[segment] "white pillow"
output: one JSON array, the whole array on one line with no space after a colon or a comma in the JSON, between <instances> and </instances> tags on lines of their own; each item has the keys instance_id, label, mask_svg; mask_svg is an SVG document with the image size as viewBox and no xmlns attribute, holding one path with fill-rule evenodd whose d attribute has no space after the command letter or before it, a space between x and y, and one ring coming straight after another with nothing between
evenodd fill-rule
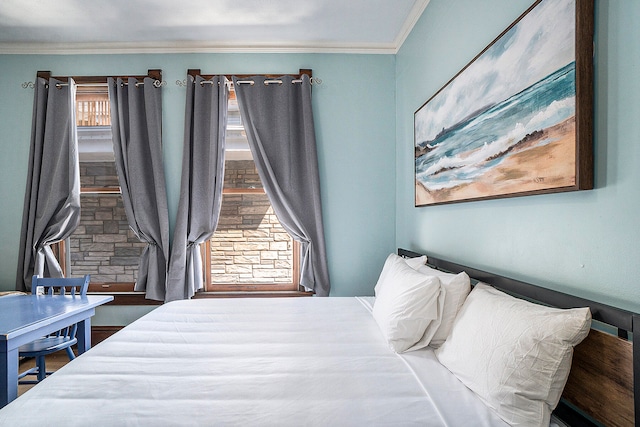
<instances>
[{"instance_id":1,"label":"white pillow","mask_svg":"<svg viewBox=\"0 0 640 427\"><path fill-rule=\"evenodd\" d=\"M384 284L387 279L388 270L391 263L398 262L401 260L411 266L416 271L420 266L416 264L421 261L422 257L416 258L403 258L400 256L390 252L382 267L382 271L374 289L375 295L378 296L378 294L384 285ZM428 256L424 255L424 259L422 262L422 266L427 261L427 257ZM417 261L410 261L412 260L419 260Z\"/></svg>"},{"instance_id":2,"label":"white pillow","mask_svg":"<svg viewBox=\"0 0 640 427\"><path fill-rule=\"evenodd\" d=\"M387 277L389 273L392 262L393 263L398 259L402 259L397 255L390 253L386 259L381 272L379 276L378 280L374 288L374 295L377 297L388 280Z\"/></svg>"},{"instance_id":3,"label":"white pillow","mask_svg":"<svg viewBox=\"0 0 640 427\"><path fill-rule=\"evenodd\" d=\"M455 321L450 335L442 346L436 352L438 359L468 387L472 390L507 423L516 426L536 426L549 425L550 414L557 404L568 377L574 347L586 337L590 329L591 315L589 308L563 310L538 305L510 296L484 284L478 284L467 298Z\"/></svg>"},{"instance_id":4,"label":"white pillow","mask_svg":"<svg viewBox=\"0 0 640 427\"><path fill-rule=\"evenodd\" d=\"M404 260L407 264L408 265L415 270L417 270L426 264L427 260L427 255L423 255L419 257L409 258L403 258Z\"/></svg>"},{"instance_id":5,"label":"white pillow","mask_svg":"<svg viewBox=\"0 0 640 427\"><path fill-rule=\"evenodd\" d=\"M442 317L440 325L434 335L429 345L432 347L437 348L443 344L450 332L457 314L461 308L471 289L469 276L464 272L457 274L443 272L423 265L417 271L429 276L437 276L440 280L442 288L446 291L442 313Z\"/></svg>"},{"instance_id":6,"label":"white pillow","mask_svg":"<svg viewBox=\"0 0 640 427\"><path fill-rule=\"evenodd\" d=\"M399 353L424 347L428 345L439 324L440 307L444 297L444 293L441 289L439 278L432 276L426 276L412 269L400 257L394 258L390 257L386 262L377 285L376 296L372 313L382 333L392 350Z\"/></svg>"}]
</instances>

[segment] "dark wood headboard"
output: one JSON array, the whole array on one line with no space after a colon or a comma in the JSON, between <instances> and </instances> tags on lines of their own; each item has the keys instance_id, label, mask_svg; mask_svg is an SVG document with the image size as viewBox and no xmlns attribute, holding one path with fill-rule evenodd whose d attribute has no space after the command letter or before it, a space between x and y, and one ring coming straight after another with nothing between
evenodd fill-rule
<instances>
[{"instance_id":1,"label":"dark wood headboard","mask_svg":"<svg viewBox=\"0 0 640 427\"><path fill-rule=\"evenodd\" d=\"M571 372L560 403L554 413L565 422L573 426L595 425L616 426L640 426L640 314L631 312L593 301L567 294L444 260L433 256L404 249L398 249L398 255L409 258L427 255L427 265L440 270L455 273L465 271L472 280L472 284L479 282L486 283L515 296L559 308L589 307L594 321L605 325L602 329L611 329L617 331L617 336L593 328L587 338L575 348Z\"/></svg>"}]
</instances>

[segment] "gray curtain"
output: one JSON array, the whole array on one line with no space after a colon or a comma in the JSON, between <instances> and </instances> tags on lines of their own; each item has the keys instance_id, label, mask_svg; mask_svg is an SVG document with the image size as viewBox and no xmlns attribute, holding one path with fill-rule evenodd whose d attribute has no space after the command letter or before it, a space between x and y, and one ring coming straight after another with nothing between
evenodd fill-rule
<instances>
[{"instance_id":1,"label":"gray curtain","mask_svg":"<svg viewBox=\"0 0 640 427\"><path fill-rule=\"evenodd\" d=\"M209 81L199 76L188 76L181 186L180 198L169 266L166 301L191 298L198 289L203 287L203 270L200 245L212 236L217 226L221 206L224 177L224 157L228 102L228 93L225 76L217 76Z\"/></svg>"},{"instance_id":2,"label":"gray curtain","mask_svg":"<svg viewBox=\"0 0 640 427\"><path fill-rule=\"evenodd\" d=\"M62 270L51 249L50 245L65 239L72 234L80 220L80 185L77 138L75 119L75 84L71 78L66 83L54 79L46 80L38 77L35 87L31 142L20 246L16 289L30 292L32 275L62 277Z\"/></svg>"},{"instance_id":3,"label":"gray curtain","mask_svg":"<svg viewBox=\"0 0 640 427\"><path fill-rule=\"evenodd\" d=\"M302 83L292 83L293 78L289 76L280 78L282 83L265 84L266 77L253 76L254 85L238 84L238 78L233 79L241 115L256 166L275 213L284 228L301 246L301 271L300 284L306 288L314 291L317 296L328 296L330 288L324 237L317 156L311 97L311 82L305 74Z\"/></svg>"},{"instance_id":4,"label":"gray curtain","mask_svg":"<svg viewBox=\"0 0 640 427\"><path fill-rule=\"evenodd\" d=\"M140 240L147 244L140 257L138 276L134 290L146 292L146 298L163 301L166 293L166 280L169 240L168 212L162 155L162 140L161 129L162 107L161 87L154 87L154 79L145 78L142 85L133 77L127 80L108 78L108 87L111 110L112 129L115 159L127 219L130 227Z\"/></svg>"}]
</instances>

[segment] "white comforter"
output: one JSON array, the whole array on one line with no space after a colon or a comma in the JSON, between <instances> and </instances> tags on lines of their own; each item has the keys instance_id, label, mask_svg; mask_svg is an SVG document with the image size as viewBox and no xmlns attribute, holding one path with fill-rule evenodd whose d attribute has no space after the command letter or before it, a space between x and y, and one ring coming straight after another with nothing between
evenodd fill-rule
<instances>
[{"instance_id":1,"label":"white comforter","mask_svg":"<svg viewBox=\"0 0 640 427\"><path fill-rule=\"evenodd\" d=\"M398 355L388 349L372 316L367 299L354 298L284 298L280 299L202 299L165 304L127 327L67 365L0 411L0 425L15 426L174 426L178 425L193 426L374 426L505 426L502 421L437 361L431 350L424 350Z\"/></svg>"}]
</instances>

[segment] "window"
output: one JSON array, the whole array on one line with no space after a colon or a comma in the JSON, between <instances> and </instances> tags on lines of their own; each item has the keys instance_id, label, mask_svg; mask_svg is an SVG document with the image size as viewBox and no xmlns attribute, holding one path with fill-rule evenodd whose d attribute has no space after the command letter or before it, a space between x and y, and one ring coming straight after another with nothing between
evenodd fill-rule
<instances>
[{"instance_id":1,"label":"window","mask_svg":"<svg viewBox=\"0 0 640 427\"><path fill-rule=\"evenodd\" d=\"M206 291L297 291L299 282L298 263L299 246L281 226L265 193L252 156L240 117L235 92L231 89L229 103L229 115L226 136L225 175L222 206L217 229L210 241L205 245L204 256Z\"/></svg>"},{"instance_id":2,"label":"window","mask_svg":"<svg viewBox=\"0 0 640 427\"><path fill-rule=\"evenodd\" d=\"M81 217L79 225L63 247L61 254L65 258L61 263L66 274L72 276L90 274L92 285L103 286L117 284L127 284L122 290L131 290L137 278L139 258L145 246L129 228L119 186L113 150L108 92L106 85L79 85L77 89L76 104L76 118L78 138L81 186Z\"/></svg>"}]
</instances>

